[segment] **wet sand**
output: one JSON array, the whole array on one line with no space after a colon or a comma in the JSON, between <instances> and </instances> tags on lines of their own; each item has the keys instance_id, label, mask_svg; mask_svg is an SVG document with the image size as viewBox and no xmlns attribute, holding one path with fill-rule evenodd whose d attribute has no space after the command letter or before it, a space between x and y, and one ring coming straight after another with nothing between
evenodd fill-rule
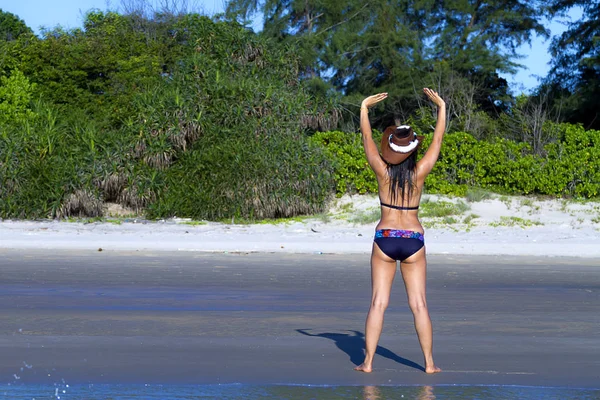
<instances>
[{"instance_id":1,"label":"wet sand","mask_svg":"<svg viewBox=\"0 0 600 400\"><path fill-rule=\"evenodd\" d=\"M361 374L351 369L362 360L364 322L370 299L369 255L232 254L1 250L0 289L0 383L176 383L205 384L217 383L378 385L495 384L600 388L600 259L520 257L436 256L429 257L428 299L434 327L435 361L445 372L434 376L423 374L421 355L401 279L397 274L373 374Z\"/></svg>"}]
</instances>

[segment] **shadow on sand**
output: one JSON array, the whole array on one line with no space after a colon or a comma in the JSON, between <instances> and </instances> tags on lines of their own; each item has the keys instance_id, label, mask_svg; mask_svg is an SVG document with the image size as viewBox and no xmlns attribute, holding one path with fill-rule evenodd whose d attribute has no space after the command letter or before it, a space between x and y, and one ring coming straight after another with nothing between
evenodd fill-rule
<instances>
[{"instance_id":1,"label":"shadow on sand","mask_svg":"<svg viewBox=\"0 0 600 400\"><path fill-rule=\"evenodd\" d=\"M335 345L349 356L352 363L359 366L364 360L364 354L363 350L365 346L364 333L357 331L347 331L352 334L340 333L329 333L331 332L315 334L307 332L311 329L296 329L296 331L304 335L314 337L319 337L329 339L335 342ZM381 346L377 346L376 354L392 360L409 367L417 369L424 372L425 371L424 367L412 361L399 356L393 352Z\"/></svg>"}]
</instances>

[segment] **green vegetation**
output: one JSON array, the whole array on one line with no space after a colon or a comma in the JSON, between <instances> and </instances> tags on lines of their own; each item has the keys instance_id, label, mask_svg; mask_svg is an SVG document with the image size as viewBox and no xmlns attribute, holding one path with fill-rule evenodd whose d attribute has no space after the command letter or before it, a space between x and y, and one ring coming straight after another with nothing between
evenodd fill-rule
<instances>
[{"instance_id":1,"label":"green vegetation","mask_svg":"<svg viewBox=\"0 0 600 400\"><path fill-rule=\"evenodd\" d=\"M497 72L514 70L516 58L515 48L521 43L529 41L534 34L547 36L545 29L539 22L545 8L535 2L503 1L470 2L457 0L437 1L396 1L374 0L367 3L360 0L339 1L335 0L291 0L284 2L273 0L258 1L230 0L227 4L227 15L249 25L256 13L264 14L262 35L286 44L298 46L303 74L311 81L315 91L323 92L333 88L347 95L348 102L357 111L361 96L379 92L390 92L389 101L374 112L376 119L390 123L396 118L407 119L421 108L414 100L414 89L435 84L439 92L449 99L449 114L458 117L450 122L457 128L469 130L488 120L482 116L504 107L511 101L506 81L498 76Z\"/></svg>"},{"instance_id":2,"label":"green vegetation","mask_svg":"<svg viewBox=\"0 0 600 400\"><path fill-rule=\"evenodd\" d=\"M504 203L507 208L507 209L511 209L512 205L513 205L512 202L511 198L505 195L501 196L500 196L499 200L503 203Z\"/></svg>"},{"instance_id":3,"label":"green vegetation","mask_svg":"<svg viewBox=\"0 0 600 400\"><path fill-rule=\"evenodd\" d=\"M176 216L201 220L281 218L323 212L334 185L330 163L321 148L308 142L305 132L309 125L318 127L327 122L327 110L336 111L307 93L297 76L297 60L292 49L280 48L234 24L218 22L196 15L185 15L167 20L146 20L147 26L135 29L135 15L124 16L113 13L91 12L86 18L84 31L54 31L43 40L0 43L18 55L10 62L19 66L0 81L0 163L0 218L54 218L103 216L103 202L115 202L155 219ZM42 59L59 50L66 53L55 65L41 65ZM94 49L101 61L89 64L90 54L78 59L86 48ZM154 34L170 28L170 36ZM61 71L51 79L47 76L52 70ZM27 61L36 57L40 65ZM31 102L32 98L41 96L42 100Z\"/></svg>"},{"instance_id":4,"label":"green vegetation","mask_svg":"<svg viewBox=\"0 0 600 400\"><path fill-rule=\"evenodd\" d=\"M479 202L491 199L494 197L493 193L487 190L476 187L471 187L467 189L465 197L468 202Z\"/></svg>"},{"instance_id":5,"label":"green vegetation","mask_svg":"<svg viewBox=\"0 0 600 400\"><path fill-rule=\"evenodd\" d=\"M356 115L362 97L376 92L389 91L390 98L370 112L373 128L381 129L397 121L407 122L426 137L420 155L430 142L435 113L414 90L432 85L448 102L449 125L439 160L426 182L426 192L466 196L468 202L483 201L495 193L593 199L600 196L600 138L598 108L598 9L592 1L553 0L548 3L490 0L485 7L463 1L400 3L349 1L228 1L226 14L210 18L182 9L153 10L144 0L126 6L127 12L92 10L86 14L82 28L66 30L59 27L44 31L39 37L17 16L0 10L0 218L105 218L107 203L116 203L147 219L179 217L202 221L271 221L325 213L329 198L347 193L377 193L377 184L363 154ZM587 12L553 43L553 71L532 95L511 96L507 82L497 74L511 71L517 64L516 47L534 34L547 35L540 16L558 17L575 5ZM455 223L468 205L423 204L422 215ZM265 13L264 28L259 34L247 29L248 17L257 12ZM375 219L375 211L353 216L358 223ZM468 27L458 22L467 18L473 22Z\"/></svg>"},{"instance_id":6,"label":"green vegetation","mask_svg":"<svg viewBox=\"0 0 600 400\"><path fill-rule=\"evenodd\" d=\"M283 223L288 224L298 222L302 222L306 220L306 217L301 216L303 217L298 216L298 217L283 218L265 219L253 221L247 221L250 223L260 224L267 225L272 224L274 225Z\"/></svg>"},{"instance_id":7,"label":"green vegetation","mask_svg":"<svg viewBox=\"0 0 600 400\"><path fill-rule=\"evenodd\" d=\"M434 218L439 217L445 217L463 214L466 211L470 209L469 205L461 201L455 203L444 201L430 201L429 199L425 199L420 203L420 207L419 216L425 218L430 217Z\"/></svg>"},{"instance_id":8,"label":"green vegetation","mask_svg":"<svg viewBox=\"0 0 600 400\"><path fill-rule=\"evenodd\" d=\"M32 30L19 18L15 15L8 12L4 12L0 8L0 41L7 41L5 42L16 40L23 35L30 36L33 34Z\"/></svg>"},{"instance_id":9,"label":"green vegetation","mask_svg":"<svg viewBox=\"0 0 600 400\"><path fill-rule=\"evenodd\" d=\"M370 193L377 193L377 183L376 178L369 166L364 153L361 136L354 133L347 133L339 131L333 131L329 132L318 132L309 138L309 141L315 145L324 148L325 153L332 162L334 166L334 176L336 184L336 192L338 197L346 193L357 193L361 194ZM381 137L381 133L375 131L373 134L374 140L379 141Z\"/></svg>"},{"instance_id":10,"label":"green vegetation","mask_svg":"<svg viewBox=\"0 0 600 400\"><path fill-rule=\"evenodd\" d=\"M471 224L474 219L480 218L480 216L475 214L469 214L468 216L464 218L463 223L466 224Z\"/></svg>"},{"instance_id":11,"label":"green vegetation","mask_svg":"<svg viewBox=\"0 0 600 400\"><path fill-rule=\"evenodd\" d=\"M116 218L93 217L91 218L82 218L68 217L64 219L65 222L74 223L92 224L93 223L108 223L116 225L120 225L124 222L122 219Z\"/></svg>"},{"instance_id":12,"label":"green vegetation","mask_svg":"<svg viewBox=\"0 0 600 400\"><path fill-rule=\"evenodd\" d=\"M586 131L580 126L564 124L560 126L562 139L558 142L549 144L544 147L545 156L535 155L527 144L499 138L492 142L476 140L473 136L462 132L450 133L446 135L440 156L436 165L426 181L426 187L429 193L450 194L475 199L488 197L485 193L491 189L511 194L531 194L593 198L600 196L600 131ZM328 132L315 134L310 140L325 146L326 152L333 160L338 196L348 191L362 193L370 192L376 193L377 187L376 179L370 170L362 153L359 135L351 135L341 132ZM430 135L425 138L425 149L431 139ZM478 187L472 190L467 194L470 187Z\"/></svg>"},{"instance_id":13,"label":"green vegetation","mask_svg":"<svg viewBox=\"0 0 600 400\"><path fill-rule=\"evenodd\" d=\"M597 0L549 0L547 6L551 17L562 17L570 10L576 7L581 8L581 19L570 22L567 30L560 36L555 38L551 45L550 51L553 57L552 62L552 70L538 92L549 94L550 100L548 106L560 107L566 121L574 123L580 123L589 128L600 129L599 113L600 109L600 71L598 67L600 63L600 40L600 8Z\"/></svg>"},{"instance_id":14,"label":"green vegetation","mask_svg":"<svg viewBox=\"0 0 600 400\"><path fill-rule=\"evenodd\" d=\"M521 207L533 207L533 200L531 199L522 199L520 202Z\"/></svg>"},{"instance_id":15,"label":"green vegetation","mask_svg":"<svg viewBox=\"0 0 600 400\"><path fill-rule=\"evenodd\" d=\"M458 223L458 220L455 218L451 216L448 216L444 217L443 220L442 220L444 224L454 224Z\"/></svg>"},{"instance_id":16,"label":"green vegetation","mask_svg":"<svg viewBox=\"0 0 600 400\"><path fill-rule=\"evenodd\" d=\"M179 223L181 224L193 226L198 226L205 225L208 223L205 221L183 221Z\"/></svg>"},{"instance_id":17,"label":"green vegetation","mask_svg":"<svg viewBox=\"0 0 600 400\"><path fill-rule=\"evenodd\" d=\"M530 215L541 212L540 211L540 206L534 204L534 200L530 198L520 199L520 206L523 207L527 207L529 208L528 213Z\"/></svg>"},{"instance_id":18,"label":"green vegetation","mask_svg":"<svg viewBox=\"0 0 600 400\"><path fill-rule=\"evenodd\" d=\"M503 216L497 221L490 223L490 226L495 227L513 227L517 226L523 228L535 226L544 225L541 222L522 218L518 217L509 217Z\"/></svg>"},{"instance_id":19,"label":"green vegetation","mask_svg":"<svg viewBox=\"0 0 600 400\"><path fill-rule=\"evenodd\" d=\"M340 212L345 213L349 213L353 211L354 207L353 203L346 203L339 207Z\"/></svg>"},{"instance_id":20,"label":"green vegetation","mask_svg":"<svg viewBox=\"0 0 600 400\"><path fill-rule=\"evenodd\" d=\"M327 212L323 212L312 216L316 219L322 222L323 223L329 223L331 220L331 215Z\"/></svg>"}]
</instances>

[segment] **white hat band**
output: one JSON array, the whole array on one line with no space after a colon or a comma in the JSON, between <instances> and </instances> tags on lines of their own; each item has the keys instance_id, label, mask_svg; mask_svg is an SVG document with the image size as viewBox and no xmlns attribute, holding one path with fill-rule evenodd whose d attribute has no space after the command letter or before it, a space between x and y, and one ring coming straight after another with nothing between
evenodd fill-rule
<instances>
[{"instance_id":1,"label":"white hat band","mask_svg":"<svg viewBox=\"0 0 600 400\"><path fill-rule=\"evenodd\" d=\"M419 143L418 139L413 140L409 145L405 146L399 146L392 142L392 138L393 134L392 133L389 137L389 143L390 147L394 152L403 153L407 153L411 152L417 147Z\"/></svg>"}]
</instances>

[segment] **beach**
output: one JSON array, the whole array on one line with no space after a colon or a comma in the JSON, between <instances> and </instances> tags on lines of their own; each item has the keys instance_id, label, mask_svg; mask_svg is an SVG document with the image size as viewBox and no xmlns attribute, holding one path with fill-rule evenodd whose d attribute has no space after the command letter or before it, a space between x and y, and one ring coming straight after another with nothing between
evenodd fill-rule
<instances>
[{"instance_id":1,"label":"beach","mask_svg":"<svg viewBox=\"0 0 600 400\"><path fill-rule=\"evenodd\" d=\"M328 212L321 216L269 221L254 224L196 221L179 218L157 221L148 221L136 216L107 217L102 221L0 221L0 249L43 249L123 251L179 251L224 252L360 254L370 252L379 209L377 197L367 195L343 196L332 201ZM421 205L422 211L429 209L434 216L420 218L425 228L425 241L428 254L499 255L600 257L600 202L568 202L560 200L533 200L529 198L499 196L482 201L468 202L463 199L431 195L425 195Z\"/></svg>"},{"instance_id":2,"label":"beach","mask_svg":"<svg viewBox=\"0 0 600 400\"><path fill-rule=\"evenodd\" d=\"M21 398L53 388L84 398L121 398L114 393L146 393L154 384L181 394L200 389L212 394L200 398L301 398L320 396L310 388L356 388L415 387L415 393L434 387L439 398L464 398L465 392L443 395L446 387L521 388L550 391L553 396L573 397L573 393L557 390L592 390L580 399L598 395L600 344L600 258L597 203L562 203L556 200L523 204L521 199L472 202L467 210L451 215L423 218L428 256L428 301L434 327L434 355L443 373L429 376L423 372L423 362L401 279L397 276L372 374L352 371L362 358L364 343L364 322L370 299L369 258L374 222L353 223L352 216L372 214L378 205L374 197L346 197L334 202L329 215L274 223L232 224L184 220L146 221L138 217L99 221L4 221L0 223L2 270L0 281L0 377L5 398ZM356 398L355 389L332 389L331 398ZM539 391L529 395L518 388L516 394L499 394L524 398L548 397ZM365 399L397 398L400 392L390 392L388 396L365 395ZM424 396L406 392L407 398L434 399L434 394ZM431 198L425 202L460 202L451 198ZM156 398L181 398L154 391Z\"/></svg>"},{"instance_id":3,"label":"beach","mask_svg":"<svg viewBox=\"0 0 600 400\"><path fill-rule=\"evenodd\" d=\"M431 256L428 271L428 300L434 325L436 362L445 372L434 376L423 373L423 361L400 279L396 282L372 374L358 373L351 368L361 362L364 339L364 322L370 299L368 256L275 254L143 253L33 250L29 252L2 251L3 260L0 344L1 352L0 375L14 384L113 384L382 385L517 385L597 388L600 374L596 366L600 351L599 325L600 274L593 259L572 258Z\"/></svg>"}]
</instances>

